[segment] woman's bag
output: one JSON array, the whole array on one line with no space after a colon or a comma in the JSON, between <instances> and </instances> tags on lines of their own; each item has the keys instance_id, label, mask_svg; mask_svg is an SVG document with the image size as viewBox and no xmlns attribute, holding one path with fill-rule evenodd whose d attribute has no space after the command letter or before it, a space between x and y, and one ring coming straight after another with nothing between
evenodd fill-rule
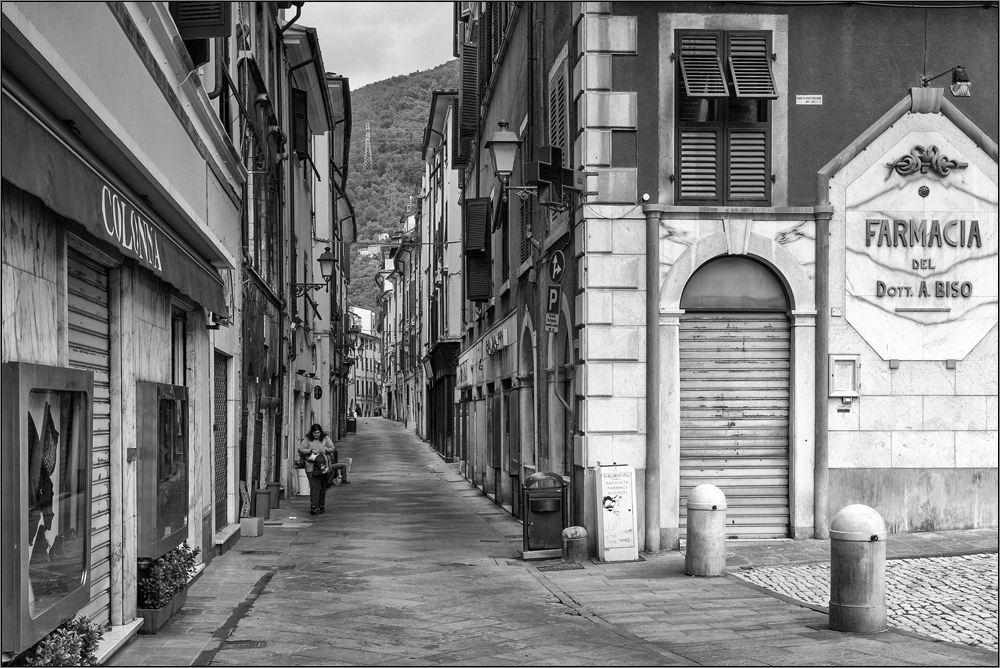
<instances>
[{"instance_id":1,"label":"woman's bag","mask_svg":"<svg viewBox=\"0 0 1000 668\"><path fill-rule=\"evenodd\" d=\"M317 454L313 462L313 473L316 475L328 475L331 471L332 463L329 457L325 452L322 452Z\"/></svg>"}]
</instances>

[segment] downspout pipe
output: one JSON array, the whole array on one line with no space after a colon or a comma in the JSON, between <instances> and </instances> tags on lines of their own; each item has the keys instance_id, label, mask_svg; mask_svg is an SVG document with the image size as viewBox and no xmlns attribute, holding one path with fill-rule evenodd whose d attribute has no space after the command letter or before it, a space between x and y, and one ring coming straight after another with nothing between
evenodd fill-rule
<instances>
[{"instance_id":1,"label":"downspout pipe","mask_svg":"<svg viewBox=\"0 0 1000 668\"><path fill-rule=\"evenodd\" d=\"M660 432L661 399L660 383L659 290L659 271L660 221L659 210L645 210L646 220L646 381L646 438L645 503L645 550L650 553L658 553L661 548L660 510L661 506L661 443L664 437Z\"/></svg>"},{"instance_id":2,"label":"downspout pipe","mask_svg":"<svg viewBox=\"0 0 1000 668\"><path fill-rule=\"evenodd\" d=\"M294 15L285 25L281 27L279 31L279 35L282 34L296 22L300 18L301 14L302 7L304 4L304 0L291 3L296 7L296 11Z\"/></svg>"},{"instance_id":3,"label":"downspout pipe","mask_svg":"<svg viewBox=\"0 0 1000 668\"><path fill-rule=\"evenodd\" d=\"M824 389L828 384L828 372L830 325L830 226L834 208L827 203L814 207L816 230L816 267L815 290L816 320L815 371L815 441L814 464L814 517L813 538L822 540L828 538L829 524L829 399Z\"/></svg>"}]
</instances>

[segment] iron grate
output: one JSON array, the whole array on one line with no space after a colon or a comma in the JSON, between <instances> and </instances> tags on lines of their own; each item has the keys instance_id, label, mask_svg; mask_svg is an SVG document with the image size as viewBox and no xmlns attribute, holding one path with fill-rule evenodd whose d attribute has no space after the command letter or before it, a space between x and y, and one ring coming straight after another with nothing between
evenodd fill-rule
<instances>
[{"instance_id":1,"label":"iron grate","mask_svg":"<svg viewBox=\"0 0 1000 668\"><path fill-rule=\"evenodd\" d=\"M242 640L236 641L225 641L225 649L254 649L266 647L268 641Z\"/></svg>"},{"instance_id":2,"label":"iron grate","mask_svg":"<svg viewBox=\"0 0 1000 668\"><path fill-rule=\"evenodd\" d=\"M282 554L282 551L255 550L242 550L238 552L242 555L263 556L278 556Z\"/></svg>"},{"instance_id":3,"label":"iron grate","mask_svg":"<svg viewBox=\"0 0 1000 668\"><path fill-rule=\"evenodd\" d=\"M500 543L503 541L496 539L478 539L478 542L483 543Z\"/></svg>"},{"instance_id":4,"label":"iron grate","mask_svg":"<svg viewBox=\"0 0 1000 668\"><path fill-rule=\"evenodd\" d=\"M550 572L555 571L578 570L584 569L583 565L578 563L563 563L557 564L537 567L538 571Z\"/></svg>"}]
</instances>

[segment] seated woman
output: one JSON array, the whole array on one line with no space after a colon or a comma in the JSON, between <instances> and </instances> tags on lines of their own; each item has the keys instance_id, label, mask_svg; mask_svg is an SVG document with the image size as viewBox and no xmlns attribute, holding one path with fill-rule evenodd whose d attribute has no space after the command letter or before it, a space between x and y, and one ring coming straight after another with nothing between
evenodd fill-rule
<instances>
[{"instance_id":1,"label":"seated woman","mask_svg":"<svg viewBox=\"0 0 1000 668\"><path fill-rule=\"evenodd\" d=\"M310 483L310 501L311 505L310 514L320 514L325 512L325 503L326 493L335 472L339 472L343 475L342 484L350 484L347 479L347 466L343 464L335 464L336 448L320 424L313 424L308 434L301 442L298 451L303 458L306 473ZM328 458L329 465L328 470L324 472L320 471L314 460L321 454Z\"/></svg>"}]
</instances>

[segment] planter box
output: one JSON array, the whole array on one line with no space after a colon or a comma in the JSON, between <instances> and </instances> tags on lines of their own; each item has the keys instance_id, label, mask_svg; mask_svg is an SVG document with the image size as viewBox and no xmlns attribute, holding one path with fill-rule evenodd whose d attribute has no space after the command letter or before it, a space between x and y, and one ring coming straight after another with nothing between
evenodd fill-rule
<instances>
[{"instance_id":1,"label":"planter box","mask_svg":"<svg viewBox=\"0 0 1000 668\"><path fill-rule=\"evenodd\" d=\"M144 622L142 627L138 630L140 634L144 634L155 635L166 623L170 619L182 609L186 603L188 589L187 585L170 600L170 602L161 608L155 609L137 609L137 616L143 618Z\"/></svg>"}]
</instances>

